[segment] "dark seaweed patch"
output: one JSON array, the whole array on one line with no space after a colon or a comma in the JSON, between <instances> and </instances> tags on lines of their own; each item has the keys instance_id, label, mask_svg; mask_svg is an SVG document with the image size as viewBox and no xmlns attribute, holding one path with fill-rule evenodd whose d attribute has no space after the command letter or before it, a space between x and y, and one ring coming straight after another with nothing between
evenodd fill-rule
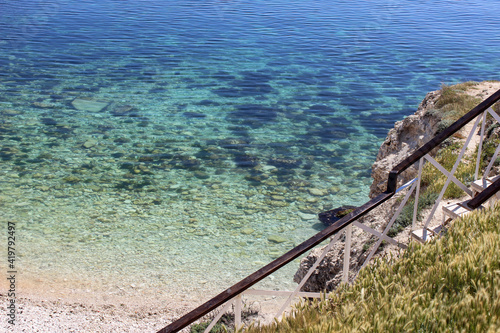
<instances>
[{"instance_id":1,"label":"dark seaweed patch","mask_svg":"<svg viewBox=\"0 0 500 333\"><path fill-rule=\"evenodd\" d=\"M183 115L188 118L205 118L206 116L205 114L197 112L184 112Z\"/></svg>"},{"instance_id":2,"label":"dark seaweed patch","mask_svg":"<svg viewBox=\"0 0 500 333\"><path fill-rule=\"evenodd\" d=\"M223 97L231 98L240 97L240 90L235 88L226 87L222 87L212 90L212 92L213 92L218 95L218 96Z\"/></svg>"},{"instance_id":3,"label":"dark seaweed patch","mask_svg":"<svg viewBox=\"0 0 500 333\"><path fill-rule=\"evenodd\" d=\"M332 115L335 113L335 109L331 107L321 104L316 104L309 107L309 111L313 113L318 116L327 116Z\"/></svg>"},{"instance_id":4,"label":"dark seaweed patch","mask_svg":"<svg viewBox=\"0 0 500 333\"><path fill-rule=\"evenodd\" d=\"M205 106L219 106L220 104L220 103L210 100L204 99L206 100L203 100L197 103L198 105Z\"/></svg>"},{"instance_id":5,"label":"dark seaweed patch","mask_svg":"<svg viewBox=\"0 0 500 333\"><path fill-rule=\"evenodd\" d=\"M51 126L55 126L57 125L57 121L55 119L51 118L42 118L41 121L44 125Z\"/></svg>"},{"instance_id":6,"label":"dark seaweed patch","mask_svg":"<svg viewBox=\"0 0 500 333\"><path fill-rule=\"evenodd\" d=\"M259 163L259 162L258 158L247 153L243 153L239 154L234 154L234 158L233 159L237 166L241 168L251 168L256 167Z\"/></svg>"},{"instance_id":7,"label":"dark seaweed patch","mask_svg":"<svg viewBox=\"0 0 500 333\"><path fill-rule=\"evenodd\" d=\"M236 77L230 73L225 71L219 71L209 76L212 78L216 80L223 81L231 81L235 79L236 79Z\"/></svg>"},{"instance_id":8,"label":"dark seaweed patch","mask_svg":"<svg viewBox=\"0 0 500 333\"><path fill-rule=\"evenodd\" d=\"M235 111L230 112L227 117L230 121L237 122L249 126L253 128L258 128L268 123L273 122L276 118L278 114L279 109L277 108L259 105L257 104L244 104L237 106Z\"/></svg>"},{"instance_id":9,"label":"dark seaweed patch","mask_svg":"<svg viewBox=\"0 0 500 333\"><path fill-rule=\"evenodd\" d=\"M274 90L269 84L265 83L257 82L253 82L253 80L237 80L233 82L233 85L239 88L239 97L258 96L268 94L274 91Z\"/></svg>"}]
</instances>

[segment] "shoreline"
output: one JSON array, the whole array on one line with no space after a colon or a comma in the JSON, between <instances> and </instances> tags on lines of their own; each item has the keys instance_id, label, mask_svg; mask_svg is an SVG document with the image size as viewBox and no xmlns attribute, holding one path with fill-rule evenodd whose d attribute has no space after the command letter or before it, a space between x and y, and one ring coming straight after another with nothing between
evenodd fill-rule
<instances>
[{"instance_id":1,"label":"shoreline","mask_svg":"<svg viewBox=\"0 0 500 333\"><path fill-rule=\"evenodd\" d=\"M184 302L171 301L163 302L148 300L143 300L143 304L132 304L123 299L117 303L111 302L99 303L62 299L54 299L30 295L16 298L16 306L17 312L14 326L4 321L1 326L9 332L45 332L49 333L60 332L156 332L190 310L195 305ZM2 313L7 313L6 305L8 299L3 293L0 297Z\"/></svg>"}]
</instances>

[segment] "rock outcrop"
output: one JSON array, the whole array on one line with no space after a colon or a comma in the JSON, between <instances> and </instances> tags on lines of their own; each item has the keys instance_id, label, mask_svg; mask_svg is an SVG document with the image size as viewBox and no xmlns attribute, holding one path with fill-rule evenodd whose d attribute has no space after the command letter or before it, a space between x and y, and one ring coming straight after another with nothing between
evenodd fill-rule
<instances>
[{"instance_id":1,"label":"rock outcrop","mask_svg":"<svg viewBox=\"0 0 500 333\"><path fill-rule=\"evenodd\" d=\"M381 146L377 155L376 160L372 167L372 177L374 180L370 188L370 199L386 190L388 175L390 170L438 133L438 126L441 118L437 112L428 112L435 109L435 105L440 95L440 91L434 91L427 94L415 113L405 118L404 120L396 122L394 128L389 131L387 136ZM417 176L418 165L409 168L398 177L398 187Z\"/></svg>"},{"instance_id":2,"label":"rock outcrop","mask_svg":"<svg viewBox=\"0 0 500 333\"><path fill-rule=\"evenodd\" d=\"M394 128L389 131L387 136L380 148L375 162L372 167L372 174L373 182L370 188L370 197L372 198L386 190L387 179L389 171L405 158L437 134L441 117L439 113L435 111L435 105L440 96L440 91L434 91L427 94L414 114L407 117L403 120L396 122ZM344 242L340 241L332 248L302 288L303 291L333 291L341 281L343 264ZM356 271L360 269L368 254L363 244L370 244L370 235L354 227L352 239L350 269ZM399 203L391 201L385 203L362 218L360 222L378 230L385 227L392 216ZM310 254L301 260L300 266L294 277L295 282L299 283L321 254L325 247L312 250ZM408 169L398 177L398 187L417 176L418 164Z\"/></svg>"}]
</instances>

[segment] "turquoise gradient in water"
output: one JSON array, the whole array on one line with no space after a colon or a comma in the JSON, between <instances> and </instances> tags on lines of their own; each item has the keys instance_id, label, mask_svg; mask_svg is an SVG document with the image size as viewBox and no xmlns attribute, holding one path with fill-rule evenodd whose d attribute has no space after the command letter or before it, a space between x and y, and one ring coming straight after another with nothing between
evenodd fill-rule
<instances>
[{"instance_id":1,"label":"turquoise gradient in water","mask_svg":"<svg viewBox=\"0 0 500 333\"><path fill-rule=\"evenodd\" d=\"M319 212L345 204L358 205L367 201L371 164L384 137L394 122L413 112L427 91L438 89L440 84L497 79L500 66L499 1L236 1L69 1L0 1L0 141L0 220L17 222L19 269L32 286L55 292L80 289L124 296L162 289L166 295L193 293L202 284L208 295L227 287L322 229L314 217ZM290 287L295 263L276 276L275 284Z\"/></svg>"}]
</instances>

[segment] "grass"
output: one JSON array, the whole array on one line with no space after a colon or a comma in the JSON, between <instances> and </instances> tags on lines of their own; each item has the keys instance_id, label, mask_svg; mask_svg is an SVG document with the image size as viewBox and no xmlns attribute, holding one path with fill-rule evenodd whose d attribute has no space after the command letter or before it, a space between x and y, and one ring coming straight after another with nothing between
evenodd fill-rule
<instances>
[{"instance_id":1,"label":"grass","mask_svg":"<svg viewBox=\"0 0 500 333\"><path fill-rule=\"evenodd\" d=\"M483 211L477 211L464 218L456 221L445 237L425 245L412 244L400 260L391 261L378 261L361 271L355 284L351 285L342 285L328 299L311 303L303 303L296 307L292 315L284 318L281 322L262 327L252 326L246 332L440 332L496 332L500 330L500 205Z\"/></svg>"},{"instance_id":2,"label":"grass","mask_svg":"<svg viewBox=\"0 0 500 333\"><path fill-rule=\"evenodd\" d=\"M438 133L445 129L477 105L481 101L479 98L468 95L464 92L469 88L478 84L477 82L467 82L455 85L442 85L441 90L441 95L435 104L436 109L428 111L440 117L440 121L438 125Z\"/></svg>"}]
</instances>

